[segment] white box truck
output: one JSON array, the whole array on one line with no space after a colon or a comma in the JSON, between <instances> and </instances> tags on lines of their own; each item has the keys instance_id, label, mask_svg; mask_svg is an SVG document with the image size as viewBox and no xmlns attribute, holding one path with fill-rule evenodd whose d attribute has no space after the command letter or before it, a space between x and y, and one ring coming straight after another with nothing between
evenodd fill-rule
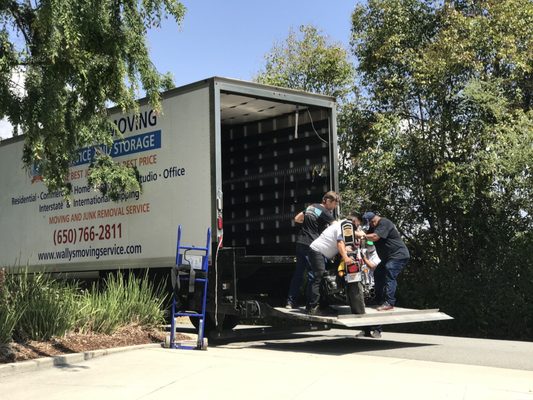
<instances>
[{"instance_id":1,"label":"white box truck","mask_svg":"<svg viewBox=\"0 0 533 400\"><path fill-rule=\"evenodd\" d=\"M110 109L110 118L125 137L116 140L110 148L99 147L113 156L116 161L137 167L141 176L142 192L128 193L117 203L87 186L86 174L96 148L80 148L78 158L70 168L69 179L72 185L72 201L68 202L58 193L49 193L37 172L24 169L21 161L24 138L16 137L0 142L0 266L12 269L23 267L30 271L69 272L82 273L121 269L160 269L166 273L175 263L177 225L183 226L183 243L204 245L208 226L212 231L214 250L222 240L222 247L218 254L216 276L210 280L210 299L208 309L226 315L251 317L265 312L261 304L278 307L284 301L294 265L293 247L297 230L292 217L312 202L318 202L326 191L338 189L335 98L230 79L214 77L163 93L163 113L158 116L143 99L138 115L124 115L115 109Z\"/></svg>"},{"instance_id":2,"label":"white box truck","mask_svg":"<svg viewBox=\"0 0 533 400\"><path fill-rule=\"evenodd\" d=\"M59 193L49 193L38 175L24 169L21 162L23 138L18 136L0 143L0 214L0 265L11 267L27 266L30 270L67 271L86 271L123 268L169 267L175 260L176 226L182 224L184 243L204 244L207 226L212 228L214 241L222 235L224 246L245 248L248 255L292 255L295 230L291 217L308 203L319 201L324 191L338 189L334 98L221 78L212 78L166 92L163 96L163 115L158 115L142 100L139 115L122 115L116 110L110 110L110 116L124 136L123 140L116 140L111 148L105 149L118 162L137 166L142 180L143 193L130 193L117 203L87 186L86 173L95 150L91 148L80 149L78 159L70 169L73 199L69 205Z\"/></svg>"}]
</instances>

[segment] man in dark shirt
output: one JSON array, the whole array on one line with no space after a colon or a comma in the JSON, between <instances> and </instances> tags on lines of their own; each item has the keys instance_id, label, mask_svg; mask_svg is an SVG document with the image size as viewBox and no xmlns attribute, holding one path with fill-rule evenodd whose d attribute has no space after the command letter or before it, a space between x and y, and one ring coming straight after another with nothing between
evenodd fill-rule
<instances>
[{"instance_id":1,"label":"man in dark shirt","mask_svg":"<svg viewBox=\"0 0 533 400\"><path fill-rule=\"evenodd\" d=\"M393 309L396 302L395 296L397 285L396 278L408 262L410 258L410 254L399 233L395 225L388 219L380 216L373 212L366 212L363 216L363 220L368 222L370 226L369 233L365 235L363 231L355 233L360 237L364 237L374 242L379 257L381 262L374 272L376 299L382 304L376 309L379 311L384 311Z\"/></svg>"},{"instance_id":2,"label":"man in dark shirt","mask_svg":"<svg viewBox=\"0 0 533 400\"><path fill-rule=\"evenodd\" d=\"M296 245L296 255L297 259L296 268L290 284L286 308L297 308L297 300L303 278L304 271L308 271L308 274L312 274L309 259L309 246L322 232L326 227L334 221L333 211L337 206L339 202L339 195L333 191L329 191L323 196L322 203L316 203L309 206L303 211L296 215L294 219L296 223L302 224L301 228L297 236Z\"/></svg>"}]
</instances>

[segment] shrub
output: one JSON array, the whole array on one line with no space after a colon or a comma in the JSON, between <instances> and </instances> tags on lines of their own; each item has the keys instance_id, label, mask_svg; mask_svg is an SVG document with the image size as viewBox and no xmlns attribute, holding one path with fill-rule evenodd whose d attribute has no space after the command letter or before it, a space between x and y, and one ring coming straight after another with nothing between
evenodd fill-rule
<instances>
[{"instance_id":1,"label":"shrub","mask_svg":"<svg viewBox=\"0 0 533 400\"><path fill-rule=\"evenodd\" d=\"M13 333L14 329L24 310L18 309L18 310L14 307L10 292L8 290L7 286L5 269L1 268L0 271L0 346L8 344L12 341Z\"/></svg>"},{"instance_id":2,"label":"shrub","mask_svg":"<svg viewBox=\"0 0 533 400\"><path fill-rule=\"evenodd\" d=\"M154 326L164 322L164 312L162 306L166 297L163 284L156 287L149 281L147 272L143 277L136 277L131 274L126 279L122 273L108 275L105 281L103 290L99 290L98 286L94 283L91 291L86 293L84 297L85 304L81 327L82 331L91 331L101 333L112 334L118 327L134 323L145 326Z\"/></svg>"},{"instance_id":3,"label":"shrub","mask_svg":"<svg viewBox=\"0 0 533 400\"><path fill-rule=\"evenodd\" d=\"M13 340L47 340L54 336L62 336L72 331L94 332L112 334L120 327L131 324L146 326L155 326L164 322L164 314L163 305L166 297L164 282L155 288L147 274L139 278L131 274L127 279L120 273L108 276L101 289L94 283L91 291L80 291L78 284L54 279L43 273L31 274L24 270L17 274L6 274L4 270L0 270L0 345L8 344Z\"/></svg>"},{"instance_id":4,"label":"shrub","mask_svg":"<svg viewBox=\"0 0 533 400\"><path fill-rule=\"evenodd\" d=\"M13 313L18 319L13 331L14 338L21 340L47 340L54 336L62 336L76 327L80 310L79 290L76 283L70 283L62 281L58 281L43 273L30 274L26 270L18 274L9 274L6 287L12 299Z\"/></svg>"}]
</instances>

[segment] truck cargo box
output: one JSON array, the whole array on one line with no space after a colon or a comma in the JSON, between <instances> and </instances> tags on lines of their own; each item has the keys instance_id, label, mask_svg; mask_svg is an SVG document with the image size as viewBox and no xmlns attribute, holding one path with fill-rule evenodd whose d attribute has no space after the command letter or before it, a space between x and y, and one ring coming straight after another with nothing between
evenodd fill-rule
<instances>
[{"instance_id":1,"label":"truck cargo box","mask_svg":"<svg viewBox=\"0 0 533 400\"><path fill-rule=\"evenodd\" d=\"M0 265L10 268L26 267L31 271L45 270L55 272L171 267L175 261L176 228L180 223L184 228L184 243L203 243L207 226L212 228L214 249L224 246L244 249L246 256L292 256L296 229L291 218L309 203L319 201L326 190L337 190L337 156L335 103L334 98L246 82L215 77L163 93L163 113L159 115L142 99L139 114L122 115L117 109L109 109L109 116L123 135L109 149L98 145L80 149L78 158L70 169L69 178L73 188L71 201L67 201L58 193L49 193L38 171L23 169L22 161L23 137L14 137L0 142L0 222ZM116 161L137 167L141 175L142 192L127 193L118 203L87 186L86 175L96 147L111 154Z\"/></svg>"}]
</instances>

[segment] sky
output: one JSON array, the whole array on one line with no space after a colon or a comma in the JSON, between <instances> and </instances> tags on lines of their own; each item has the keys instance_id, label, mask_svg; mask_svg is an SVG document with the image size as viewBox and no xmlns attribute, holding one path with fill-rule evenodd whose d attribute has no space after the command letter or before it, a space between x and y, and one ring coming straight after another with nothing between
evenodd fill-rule
<instances>
[{"instance_id":1,"label":"sky","mask_svg":"<svg viewBox=\"0 0 533 400\"><path fill-rule=\"evenodd\" d=\"M181 0L188 10L180 27L170 19L164 21L161 28L151 31L148 36L148 44L152 60L159 72L171 72L177 87L215 76L247 80L252 80L265 65L264 57L274 45L285 41L291 28L296 31L300 25L313 24L333 42L339 42L348 47L350 34L350 16L358 0L270 0L266 1L252 0ZM3 119L0 123L0 137L11 137L11 126Z\"/></svg>"}]
</instances>

